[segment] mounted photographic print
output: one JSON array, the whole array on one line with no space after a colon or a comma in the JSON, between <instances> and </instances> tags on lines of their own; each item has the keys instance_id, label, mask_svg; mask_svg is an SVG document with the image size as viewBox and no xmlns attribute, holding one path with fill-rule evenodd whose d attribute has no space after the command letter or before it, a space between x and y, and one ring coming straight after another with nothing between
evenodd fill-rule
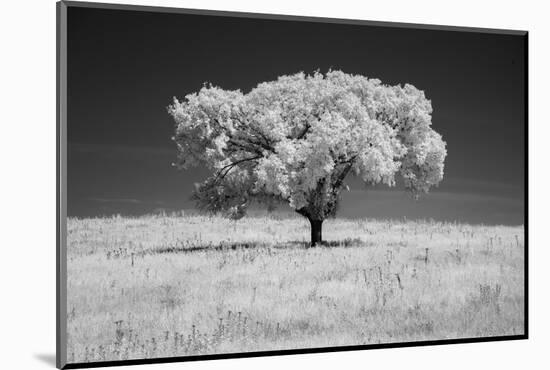
<instances>
[{"instance_id":1,"label":"mounted photographic print","mask_svg":"<svg viewBox=\"0 0 550 370\"><path fill-rule=\"evenodd\" d=\"M58 306L57 366L68 368L473 342L527 339L527 32L122 5L58 2Z\"/></svg>"}]
</instances>

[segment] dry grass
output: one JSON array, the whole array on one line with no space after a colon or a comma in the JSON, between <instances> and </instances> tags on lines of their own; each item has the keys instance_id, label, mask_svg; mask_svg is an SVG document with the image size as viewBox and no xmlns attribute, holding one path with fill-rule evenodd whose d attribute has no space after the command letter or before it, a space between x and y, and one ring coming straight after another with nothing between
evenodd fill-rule
<instances>
[{"instance_id":1,"label":"dry grass","mask_svg":"<svg viewBox=\"0 0 550 370\"><path fill-rule=\"evenodd\" d=\"M327 220L323 232L330 245L316 248L306 248L310 223L299 218L254 217L235 222L215 217L164 215L130 218L68 219L68 362L77 362L314 347L522 334L524 313L524 227L482 226L428 222L358 220Z\"/></svg>"}]
</instances>

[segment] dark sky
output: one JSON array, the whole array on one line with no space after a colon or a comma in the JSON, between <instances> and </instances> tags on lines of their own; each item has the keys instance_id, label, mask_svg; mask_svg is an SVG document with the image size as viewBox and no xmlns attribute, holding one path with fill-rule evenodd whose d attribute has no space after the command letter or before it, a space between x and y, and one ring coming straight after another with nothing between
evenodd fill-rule
<instances>
[{"instance_id":1,"label":"dark sky","mask_svg":"<svg viewBox=\"0 0 550 370\"><path fill-rule=\"evenodd\" d=\"M189 199L194 183L203 180L208 173L201 169L178 171L170 165L177 155L171 138L175 125L165 110L174 95L180 98L199 89L205 81L226 89L240 89L245 93L261 82L276 79L279 75L333 69L380 79L387 84L410 83L425 91L433 106L433 128L444 136L448 151L444 180L436 190L416 203L399 189L367 188L352 180L352 192L344 194L340 215L344 217L428 218L490 224L522 224L524 220L525 52L525 36L488 33L445 31L213 16L207 16L68 7L68 215L81 217L115 214L142 214L160 209L173 210L194 207Z\"/></svg>"}]
</instances>

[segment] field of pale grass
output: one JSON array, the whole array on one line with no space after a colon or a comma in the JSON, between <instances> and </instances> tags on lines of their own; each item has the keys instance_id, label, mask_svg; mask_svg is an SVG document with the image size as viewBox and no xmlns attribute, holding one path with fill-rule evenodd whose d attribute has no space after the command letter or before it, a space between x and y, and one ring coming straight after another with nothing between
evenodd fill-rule
<instances>
[{"instance_id":1,"label":"field of pale grass","mask_svg":"<svg viewBox=\"0 0 550 370\"><path fill-rule=\"evenodd\" d=\"M261 216L232 221L223 218L181 214L124 218L68 219L67 251L68 267L68 359L70 363L80 362L334 346L524 334L524 226L478 226L427 221L327 220L323 226L323 235L328 243L323 247L308 248L309 222L298 217Z\"/></svg>"}]
</instances>

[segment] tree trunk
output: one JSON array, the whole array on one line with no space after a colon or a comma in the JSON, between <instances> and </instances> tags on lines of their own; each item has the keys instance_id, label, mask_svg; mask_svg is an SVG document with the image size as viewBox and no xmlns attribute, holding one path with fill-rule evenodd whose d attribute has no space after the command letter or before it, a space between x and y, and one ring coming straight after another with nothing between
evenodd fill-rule
<instances>
[{"instance_id":1,"label":"tree trunk","mask_svg":"<svg viewBox=\"0 0 550 370\"><path fill-rule=\"evenodd\" d=\"M317 220L309 219L311 226L311 246L313 247L317 245L321 245L322 243L322 226L323 220Z\"/></svg>"}]
</instances>

